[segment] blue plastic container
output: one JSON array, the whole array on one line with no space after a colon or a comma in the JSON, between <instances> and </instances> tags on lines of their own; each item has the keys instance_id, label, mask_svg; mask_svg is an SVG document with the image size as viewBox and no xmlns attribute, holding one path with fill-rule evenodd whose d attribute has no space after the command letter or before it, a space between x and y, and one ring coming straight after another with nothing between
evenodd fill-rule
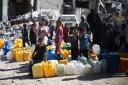
<instances>
[{"instance_id":1,"label":"blue plastic container","mask_svg":"<svg viewBox=\"0 0 128 85\"><path fill-rule=\"evenodd\" d=\"M111 73L118 73L119 71L120 61L120 57L118 53L108 53L107 59L108 63L108 72Z\"/></svg>"},{"instance_id":2,"label":"blue plastic container","mask_svg":"<svg viewBox=\"0 0 128 85\"><path fill-rule=\"evenodd\" d=\"M11 42L7 41L6 40L5 45L3 49L4 51L4 55L6 55L11 49Z\"/></svg>"},{"instance_id":3,"label":"blue plastic container","mask_svg":"<svg viewBox=\"0 0 128 85\"><path fill-rule=\"evenodd\" d=\"M106 59L107 59L107 53L104 53L99 55L99 60Z\"/></svg>"},{"instance_id":4,"label":"blue plastic container","mask_svg":"<svg viewBox=\"0 0 128 85\"><path fill-rule=\"evenodd\" d=\"M88 62L86 57L82 56L80 58L79 56L77 60L83 63L83 64L87 64L87 62Z\"/></svg>"},{"instance_id":5,"label":"blue plastic container","mask_svg":"<svg viewBox=\"0 0 128 85\"><path fill-rule=\"evenodd\" d=\"M107 54L107 50L104 48L100 48L100 54Z\"/></svg>"},{"instance_id":6,"label":"blue plastic container","mask_svg":"<svg viewBox=\"0 0 128 85\"><path fill-rule=\"evenodd\" d=\"M48 50L47 56L47 60L56 60L57 59L55 53L55 51L53 50L49 51Z\"/></svg>"}]
</instances>

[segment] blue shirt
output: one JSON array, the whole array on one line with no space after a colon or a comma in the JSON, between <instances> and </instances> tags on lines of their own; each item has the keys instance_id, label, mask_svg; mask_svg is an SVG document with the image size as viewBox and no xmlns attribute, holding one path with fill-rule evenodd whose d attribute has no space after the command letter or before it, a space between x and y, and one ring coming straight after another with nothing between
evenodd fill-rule
<instances>
[{"instance_id":1,"label":"blue shirt","mask_svg":"<svg viewBox=\"0 0 128 85\"><path fill-rule=\"evenodd\" d=\"M87 34L85 34L81 37L79 37L80 44L80 48L81 50L88 49L89 49L89 48L91 41L90 36Z\"/></svg>"}]
</instances>

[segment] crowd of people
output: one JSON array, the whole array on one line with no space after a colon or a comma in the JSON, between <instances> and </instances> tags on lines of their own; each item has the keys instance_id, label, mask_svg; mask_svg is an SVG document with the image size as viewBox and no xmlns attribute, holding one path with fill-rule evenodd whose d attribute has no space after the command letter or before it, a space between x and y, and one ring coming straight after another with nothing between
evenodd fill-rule
<instances>
[{"instance_id":1,"label":"crowd of people","mask_svg":"<svg viewBox=\"0 0 128 85\"><path fill-rule=\"evenodd\" d=\"M22 33L23 45L24 47L26 42L27 43L32 46L33 45L35 45L36 46L33 54L33 63L30 65L34 65L33 64L41 61L42 60L46 60L46 46L50 44L53 44L54 41L56 46L55 50L55 54L56 54L58 60L62 59L61 52L61 45L63 41L66 43L71 43L71 54L72 60L77 60L78 56L85 56L88 60L88 52L91 47L93 44L97 44L100 45L101 49L104 49L109 52L115 52L120 51L121 46L124 45L124 48L128 48L127 36L128 22L125 18L125 23L118 23L118 18L115 17L120 17L120 16L119 12L116 12L112 18L107 20L108 19L104 20L105 22L102 21L99 15L99 14L92 9L86 18L83 14L81 17L81 20L79 24L75 24L77 25L72 29L69 27L67 23L63 24L60 17L56 22L56 26L54 25L52 21L45 20L45 19L40 22L34 20L33 23L30 28L30 33L26 27L26 24L23 25ZM55 33L55 38L53 38L54 36L54 31ZM119 43L117 42L118 40L119 42ZM91 37L92 34L92 39ZM79 53L78 51L79 48ZM30 39L30 43L29 41Z\"/></svg>"}]
</instances>

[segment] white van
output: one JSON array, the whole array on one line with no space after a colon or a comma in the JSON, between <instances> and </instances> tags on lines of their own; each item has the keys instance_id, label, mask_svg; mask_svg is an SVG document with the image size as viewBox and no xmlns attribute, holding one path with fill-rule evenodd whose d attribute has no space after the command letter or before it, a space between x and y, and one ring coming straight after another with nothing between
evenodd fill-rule
<instances>
[{"instance_id":1,"label":"white van","mask_svg":"<svg viewBox=\"0 0 128 85\"><path fill-rule=\"evenodd\" d=\"M61 19L63 24L67 23L69 27L73 27L77 24L79 24L79 22L76 16L77 15L61 15L60 17Z\"/></svg>"}]
</instances>

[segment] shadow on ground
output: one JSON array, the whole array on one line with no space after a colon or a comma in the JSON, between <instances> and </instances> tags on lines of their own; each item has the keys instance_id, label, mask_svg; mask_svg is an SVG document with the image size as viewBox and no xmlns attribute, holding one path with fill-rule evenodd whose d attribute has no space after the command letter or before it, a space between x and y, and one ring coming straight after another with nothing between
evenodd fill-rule
<instances>
[{"instance_id":1,"label":"shadow on ground","mask_svg":"<svg viewBox=\"0 0 128 85\"><path fill-rule=\"evenodd\" d=\"M1 69L0 70L1 71L10 71L15 70L19 70L19 72L22 72L20 73L28 71L29 64L21 64L20 67L8 69L7 68Z\"/></svg>"},{"instance_id":2,"label":"shadow on ground","mask_svg":"<svg viewBox=\"0 0 128 85\"><path fill-rule=\"evenodd\" d=\"M0 80L9 80L10 78L10 80L14 79L18 79L23 80L30 79L32 78L27 75L19 75L21 76L16 76L5 78L1 78Z\"/></svg>"},{"instance_id":3,"label":"shadow on ground","mask_svg":"<svg viewBox=\"0 0 128 85\"><path fill-rule=\"evenodd\" d=\"M68 81L77 79L81 81L90 81L104 79L108 78L121 77L126 77L126 75L122 74L90 74L86 75L81 75L75 78L65 78L61 80L64 81Z\"/></svg>"},{"instance_id":4,"label":"shadow on ground","mask_svg":"<svg viewBox=\"0 0 128 85\"><path fill-rule=\"evenodd\" d=\"M3 71L4 72L8 71L6 72L14 70L12 71L18 75L16 75L13 76L13 74L11 74L12 76L11 77L1 78L0 80L14 79L22 79L22 80L26 79L30 79L32 78L28 75L29 71L29 64L28 63L24 64L18 64L20 65L16 68L9 69L5 68L6 69L0 69L1 73Z\"/></svg>"}]
</instances>

